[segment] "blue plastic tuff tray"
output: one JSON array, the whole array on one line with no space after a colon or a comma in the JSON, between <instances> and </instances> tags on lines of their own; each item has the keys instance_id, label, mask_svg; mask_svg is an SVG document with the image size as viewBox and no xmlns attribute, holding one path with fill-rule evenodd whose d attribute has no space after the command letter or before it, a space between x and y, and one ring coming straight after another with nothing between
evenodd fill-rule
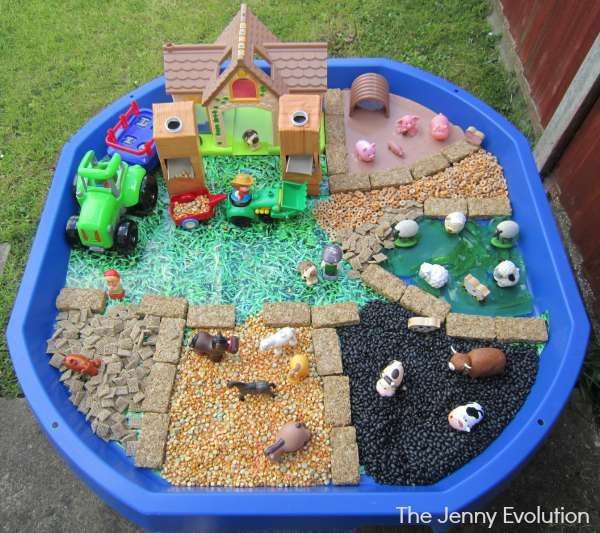
<instances>
[{"instance_id":1,"label":"blue plastic tuff tray","mask_svg":"<svg viewBox=\"0 0 600 533\"><path fill-rule=\"evenodd\" d=\"M380 486L364 475L359 486L283 489L175 488L151 471L137 469L116 444L107 444L93 434L83 416L69 403L66 389L58 380L56 370L48 365L44 342L51 335L56 312L54 301L66 278L69 250L62 233L65 223L76 207L70 193L71 181L81 157L89 148L104 154L104 134L135 97L143 108L155 102L170 101L164 91L164 78L158 78L113 103L83 127L65 144L58 164L7 331L10 353L22 388L38 420L67 464L107 503L139 525L152 530L192 529L202 531L264 529L268 528L343 529L368 524L399 524L398 506L412 506L415 511L441 516L447 506L451 511L472 510L482 506L519 468L543 441L567 401L579 373L588 340L589 324L527 141L519 131L493 109L451 83L404 64L384 59L331 59L328 64L329 87L348 88L355 77L366 72L376 72L388 78L392 92L446 114L451 122L465 128L471 124L486 133L485 147L497 156L505 171L516 219L522 228L520 246L527 265L536 313L550 311L550 340L542 354L537 380L521 410L500 436L483 453L456 472L430 487Z\"/></svg>"}]
</instances>

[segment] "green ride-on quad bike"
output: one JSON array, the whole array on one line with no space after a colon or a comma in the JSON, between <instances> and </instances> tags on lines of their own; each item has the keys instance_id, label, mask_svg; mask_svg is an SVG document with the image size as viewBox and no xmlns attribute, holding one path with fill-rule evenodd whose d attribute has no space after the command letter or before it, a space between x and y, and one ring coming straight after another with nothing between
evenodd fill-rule
<instances>
[{"instance_id":1,"label":"green ride-on quad bike","mask_svg":"<svg viewBox=\"0 0 600 533\"><path fill-rule=\"evenodd\" d=\"M73 184L75 198L80 207L80 213L69 218L66 227L66 239L72 247L85 246L94 251L102 251L114 248L121 253L128 254L134 251L138 240L138 231L136 221L124 217L125 213L141 216L150 214L157 203L158 190L155 178L146 174L146 170L141 165L129 165L122 161L120 154L116 153L108 160L96 161L94 150L89 150L80 162Z\"/></svg>"},{"instance_id":2,"label":"green ride-on quad bike","mask_svg":"<svg viewBox=\"0 0 600 533\"><path fill-rule=\"evenodd\" d=\"M229 195L226 207L226 217L232 223L240 227L247 227L254 221L272 222L277 219L287 219L304 211L307 204L307 185L303 183L298 183L286 181L282 181L280 185L257 191L250 199L240 202L233 195Z\"/></svg>"}]
</instances>

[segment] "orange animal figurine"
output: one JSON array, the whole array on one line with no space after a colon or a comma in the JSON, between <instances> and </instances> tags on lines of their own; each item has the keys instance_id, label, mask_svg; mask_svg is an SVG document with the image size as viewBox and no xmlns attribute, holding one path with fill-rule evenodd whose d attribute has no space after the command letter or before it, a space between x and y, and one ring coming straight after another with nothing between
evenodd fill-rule
<instances>
[{"instance_id":1,"label":"orange animal figurine","mask_svg":"<svg viewBox=\"0 0 600 533\"><path fill-rule=\"evenodd\" d=\"M506 364L506 356L504 352L499 349L490 347L484 348L476 348L467 353L457 352L452 346L451 348L453 354L449 362L449 368L453 371L468 375L474 379L481 377L486 377L503 374Z\"/></svg>"},{"instance_id":2,"label":"orange animal figurine","mask_svg":"<svg viewBox=\"0 0 600 533\"><path fill-rule=\"evenodd\" d=\"M101 360L93 360L83 355L77 354L72 354L65 357L63 363L67 368L79 373L86 374L90 376L96 376L101 365Z\"/></svg>"}]
</instances>

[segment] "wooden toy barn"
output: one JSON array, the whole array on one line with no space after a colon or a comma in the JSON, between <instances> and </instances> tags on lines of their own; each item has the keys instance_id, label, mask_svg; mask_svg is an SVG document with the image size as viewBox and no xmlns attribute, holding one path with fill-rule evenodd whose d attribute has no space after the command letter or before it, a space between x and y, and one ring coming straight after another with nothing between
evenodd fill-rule
<instances>
[{"instance_id":1,"label":"wooden toy barn","mask_svg":"<svg viewBox=\"0 0 600 533\"><path fill-rule=\"evenodd\" d=\"M202 152L206 155L279 154L279 97L288 94L323 95L327 87L327 43L282 43L243 3L239 11L213 44L177 45L169 43L164 46L164 68L167 93L177 102L190 100L196 103L197 124L202 144ZM257 65L256 60L264 60L269 68L267 74Z\"/></svg>"}]
</instances>

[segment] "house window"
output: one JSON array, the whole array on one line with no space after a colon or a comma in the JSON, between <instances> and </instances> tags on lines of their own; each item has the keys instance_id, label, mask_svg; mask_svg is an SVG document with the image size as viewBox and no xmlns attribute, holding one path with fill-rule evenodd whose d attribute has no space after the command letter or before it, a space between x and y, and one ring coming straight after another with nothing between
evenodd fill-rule
<instances>
[{"instance_id":1,"label":"house window","mask_svg":"<svg viewBox=\"0 0 600 533\"><path fill-rule=\"evenodd\" d=\"M255 83L251 80L247 78L238 78L232 82L231 87L231 99L257 99L257 88Z\"/></svg>"}]
</instances>

